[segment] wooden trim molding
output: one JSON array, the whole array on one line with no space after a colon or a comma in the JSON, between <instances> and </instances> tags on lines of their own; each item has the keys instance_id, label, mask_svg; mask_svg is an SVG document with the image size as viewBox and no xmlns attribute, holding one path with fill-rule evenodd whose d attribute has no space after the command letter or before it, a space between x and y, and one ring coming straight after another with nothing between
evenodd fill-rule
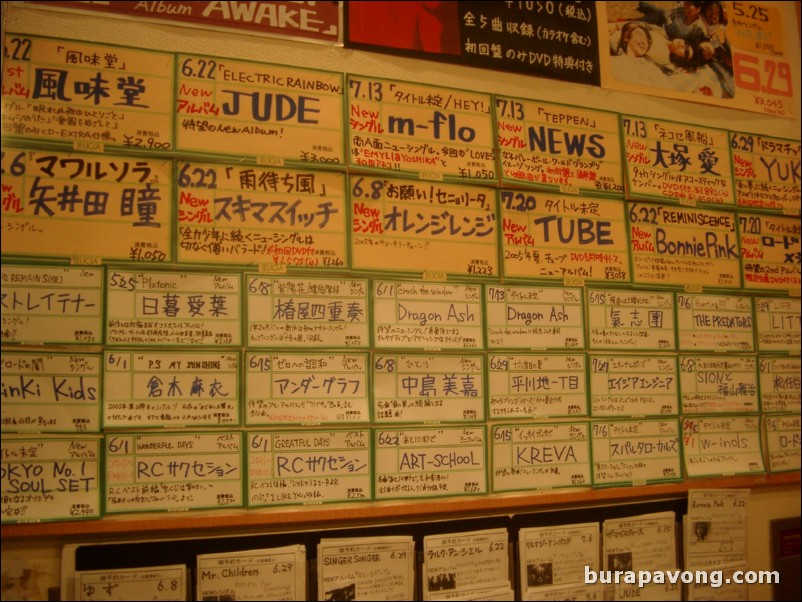
<instances>
[{"instance_id":1,"label":"wooden trim molding","mask_svg":"<svg viewBox=\"0 0 802 602\"><path fill-rule=\"evenodd\" d=\"M800 485L800 472L773 474L691 479L682 482L628 487L547 490L522 494L492 494L480 497L433 498L421 501L404 500L346 504L331 504L308 506L286 506L271 508L201 511L174 513L109 515L97 520L26 523L2 526L2 539L51 538L55 536L135 535L146 536L168 533L173 537L184 535L188 537L217 530L229 534L239 531L286 532L427 521L525 513L588 506L637 502L684 496L692 489L731 488L769 489Z\"/></svg>"}]
</instances>

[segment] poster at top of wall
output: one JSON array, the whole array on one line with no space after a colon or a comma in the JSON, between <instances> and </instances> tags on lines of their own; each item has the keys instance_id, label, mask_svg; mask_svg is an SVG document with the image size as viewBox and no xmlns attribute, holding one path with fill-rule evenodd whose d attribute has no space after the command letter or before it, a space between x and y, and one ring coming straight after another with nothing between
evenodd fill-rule
<instances>
[{"instance_id":1,"label":"poster at top of wall","mask_svg":"<svg viewBox=\"0 0 802 602\"><path fill-rule=\"evenodd\" d=\"M345 43L346 47L548 78L599 86L599 77L596 8L594 2L407 2L374 1L346 1L344 19L346 24Z\"/></svg>"},{"instance_id":2,"label":"poster at top of wall","mask_svg":"<svg viewBox=\"0 0 802 602\"><path fill-rule=\"evenodd\" d=\"M154 22L166 22L172 25L292 39L329 44L341 42L340 11L341 2L292 2L288 1L224 2L217 1L203 2L162 1L156 2L123 1L105 2L84 2L59 0L19 2L37 8L81 13L92 12L115 18Z\"/></svg>"},{"instance_id":3,"label":"poster at top of wall","mask_svg":"<svg viewBox=\"0 0 802 602\"><path fill-rule=\"evenodd\" d=\"M690 101L790 118L798 111L798 99L794 99L794 73L799 73L799 66L786 42L786 29L783 25L784 12L776 3L742 2L710 2L704 3L658 1L654 2L597 2L598 18L599 58L602 87L637 93Z\"/></svg>"}]
</instances>

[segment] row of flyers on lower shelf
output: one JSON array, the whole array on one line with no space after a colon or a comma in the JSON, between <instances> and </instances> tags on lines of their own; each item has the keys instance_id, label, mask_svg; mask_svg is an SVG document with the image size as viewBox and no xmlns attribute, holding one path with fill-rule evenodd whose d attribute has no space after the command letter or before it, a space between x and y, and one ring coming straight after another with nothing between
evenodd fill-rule
<instances>
[{"instance_id":1,"label":"row of flyers on lower shelf","mask_svg":"<svg viewBox=\"0 0 802 602\"><path fill-rule=\"evenodd\" d=\"M521 600L622 600L638 596L656 600L681 600L684 585L687 599L746 599L746 585L732 577L747 564L746 541L749 490L691 490L683 531L684 570L678 567L676 513L668 511L607 520L600 527L598 522L519 529L514 543L506 527L423 536L419 555L413 535L320 539L315 563L307 563L306 546L297 544L276 548L196 555L193 567L187 564L123 569L76 571L64 579L73 579L75 600L187 600L193 595L196 600L510 600L517 599L513 581L517 578ZM63 583L64 599L68 599L69 583Z\"/></svg>"}]
</instances>

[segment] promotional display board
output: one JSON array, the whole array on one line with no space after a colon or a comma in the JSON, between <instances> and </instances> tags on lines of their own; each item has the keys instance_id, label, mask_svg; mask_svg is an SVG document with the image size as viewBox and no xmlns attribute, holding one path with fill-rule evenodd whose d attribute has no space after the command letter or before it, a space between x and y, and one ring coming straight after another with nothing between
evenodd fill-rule
<instances>
[{"instance_id":1,"label":"promotional display board","mask_svg":"<svg viewBox=\"0 0 802 602\"><path fill-rule=\"evenodd\" d=\"M800 303L799 141L638 115L635 106L624 113L388 78L190 53L151 50L9 33L2 100L3 154L2 253L3 523L62 520L138 512L157 513L449 497L481 498L495 493L676 483L694 477L798 471ZM607 82L597 34L610 24L602 3L457 4L453 15L435 14L471 43L449 57L468 58L475 43L501 53L469 64L593 85ZM731 19L735 83L742 88L754 60L777 75L753 100L778 95L787 79L782 45L745 48L743 3L727 4ZM353 48L378 45L357 22L388 7L355 2L347 8ZM538 20L537 37L522 56L522 25ZM774 9L766 10L759 32L780 28ZM312 3L276 4L311 19ZM36 504L19 504L23 492L37 492ZM569 30L577 48L558 47ZM494 578L482 586L505 588L504 580ZM520 29L495 30L516 18ZM237 10L267 11L263 2ZM27 449L41 449L32 465Z\"/></svg>"}]
</instances>

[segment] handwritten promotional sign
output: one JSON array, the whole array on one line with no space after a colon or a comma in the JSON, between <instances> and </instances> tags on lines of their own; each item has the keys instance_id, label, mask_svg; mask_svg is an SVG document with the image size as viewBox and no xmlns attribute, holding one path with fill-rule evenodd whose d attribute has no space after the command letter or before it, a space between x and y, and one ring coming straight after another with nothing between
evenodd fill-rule
<instances>
[{"instance_id":1,"label":"handwritten promotional sign","mask_svg":"<svg viewBox=\"0 0 802 602\"><path fill-rule=\"evenodd\" d=\"M314 165L326 167L342 167L344 163L343 132L343 75L339 73L197 55L178 55L178 84L175 108L177 151L232 156L251 159L262 165L296 167Z\"/></svg>"},{"instance_id":2,"label":"handwritten promotional sign","mask_svg":"<svg viewBox=\"0 0 802 602\"><path fill-rule=\"evenodd\" d=\"M676 551L675 514L671 511L661 513L605 522L603 537L604 542L603 561L607 570L627 571L621 574L623 579L615 580L613 585L605 593L605 598L620 602L644 595L651 600L660 601L679 602L682 598L682 585L679 579L680 571L672 570L677 564ZM641 570L660 571L662 579L645 585L641 587L634 578L635 572L632 570L634 566L647 568ZM668 581L664 578L669 575Z\"/></svg>"},{"instance_id":3,"label":"handwritten promotional sign","mask_svg":"<svg viewBox=\"0 0 802 602\"><path fill-rule=\"evenodd\" d=\"M759 352L785 351L790 354L799 354L802 343L802 302L799 298L793 299L773 297L764 297L755 299L755 322L757 334L757 348Z\"/></svg>"},{"instance_id":4,"label":"handwritten promotional sign","mask_svg":"<svg viewBox=\"0 0 802 602\"><path fill-rule=\"evenodd\" d=\"M588 316L588 347L594 349L611 349L672 350L676 349L674 330L674 297L672 293L636 291L618 291L606 289L602 290L587 288Z\"/></svg>"},{"instance_id":5,"label":"handwritten promotional sign","mask_svg":"<svg viewBox=\"0 0 802 602\"><path fill-rule=\"evenodd\" d=\"M714 587L712 580L705 583L698 581L688 584L687 594L687 600L712 600L725 598L730 600L735 599L739 600L748 599L749 593L749 586L743 579L736 579L736 572L739 576L745 574L738 571L748 571L748 563L740 563L742 564L728 565L716 570L721 570L721 585Z\"/></svg>"},{"instance_id":6,"label":"handwritten promotional sign","mask_svg":"<svg viewBox=\"0 0 802 602\"><path fill-rule=\"evenodd\" d=\"M594 571L599 569L599 526L596 522L553 527L527 527L519 529L518 538L518 556L520 563L519 572L522 591L544 593L585 583L585 566ZM593 597L587 598L582 597L576 599L598 599Z\"/></svg>"},{"instance_id":7,"label":"handwritten promotional sign","mask_svg":"<svg viewBox=\"0 0 802 602\"><path fill-rule=\"evenodd\" d=\"M372 281L374 321L374 345L379 348L395 347L408 348L470 349L483 347L482 301L480 286L456 284L390 281Z\"/></svg>"},{"instance_id":8,"label":"handwritten promotional sign","mask_svg":"<svg viewBox=\"0 0 802 602\"><path fill-rule=\"evenodd\" d=\"M295 504L307 504L361 500L371 499L371 484L370 431L366 429L349 431L298 431L248 432L248 449L247 502L249 507Z\"/></svg>"},{"instance_id":9,"label":"handwritten promotional sign","mask_svg":"<svg viewBox=\"0 0 802 602\"><path fill-rule=\"evenodd\" d=\"M246 358L246 383L245 416L247 425L280 424L310 424L370 421L368 359L366 354L337 354L247 353Z\"/></svg>"},{"instance_id":10,"label":"handwritten promotional sign","mask_svg":"<svg viewBox=\"0 0 802 602\"><path fill-rule=\"evenodd\" d=\"M800 159L802 152L801 142L739 132L729 132L737 204L739 208L748 208L779 212L789 215L799 215L802 207L802 193L800 181Z\"/></svg>"},{"instance_id":11,"label":"handwritten promotional sign","mask_svg":"<svg viewBox=\"0 0 802 602\"><path fill-rule=\"evenodd\" d=\"M621 125L625 148L625 181L627 198L633 200L677 201L683 204L736 205L732 182L733 178L729 148L729 139L726 131L688 124L654 120L628 115L621 115Z\"/></svg>"},{"instance_id":12,"label":"handwritten promotional sign","mask_svg":"<svg viewBox=\"0 0 802 602\"><path fill-rule=\"evenodd\" d=\"M533 349L560 349L584 347L584 316L582 304L582 292L580 288L504 286L487 285L486 289L487 339L488 348L495 349L510 348Z\"/></svg>"},{"instance_id":13,"label":"handwritten promotional sign","mask_svg":"<svg viewBox=\"0 0 802 602\"><path fill-rule=\"evenodd\" d=\"M425 592L424 599L432 599L430 595L447 589L450 593L472 591L509 584L509 534L506 528L498 528L479 531L423 536L423 570L422 579Z\"/></svg>"},{"instance_id":14,"label":"handwritten promotional sign","mask_svg":"<svg viewBox=\"0 0 802 602\"><path fill-rule=\"evenodd\" d=\"M793 291L798 295L802 287L802 226L799 218L759 215L739 215L739 221L741 237L742 267L744 287L748 289L773 289Z\"/></svg>"},{"instance_id":15,"label":"handwritten promotional sign","mask_svg":"<svg viewBox=\"0 0 802 602\"><path fill-rule=\"evenodd\" d=\"M171 223L172 167L169 161L59 152L48 152L4 147L2 153L3 193L2 214L3 224L2 255L20 255L70 258L75 263L98 263L104 259L152 262L162 262L171 260Z\"/></svg>"},{"instance_id":16,"label":"handwritten promotional sign","mask_svg":"<svg viewBox=\"0 0 802 602\"><path fill-rule=\"evenodd\" d=\"M684 418L682 422L683 442L683 453L686 475L690 477L756 473L764 472L760 427L760 417L756 415L744 415L740 416L709 416L694 418Z\"/></svg>"},{"instance_id":17,"label":"handwritten promotional sign","mask_svg":"<svg viewBox=\"0 0 802 602\"><path fill-rule=\"evenodd\" d=\"M796 43L792 19L785 22L783 12L768 2L723 2L712 8L697 9L695 18L701 23L689 28L683 24L683 31L688 30L687 40L703 37L702 44L689 45L697 54L676 56L677 52L669 42L669 37L676 38L672 29L659 25L647 26L652 42L646 52L632 50L628 53L628 44L621 42L621 31L627 21L672 22L676 19L685 19L682 5L648 5L641 11L637 3L599 2L598 34L603 46L600 53L601 86L627 92L681 100L790 118L798 115L799 99L794 97L795 60L792 53Z\"/></svg>"},{"instance_id":18,"label":"handwritten promotional sign","mask_svg":"<svg viewBox=\"0 0 802 602\"><path fill-rule=\"evenodd\" d=\"M235 33L304 40L309 42L336 43L342 39L339 26L340 8L336 3L314 2L262 1L233 4L213 1L188 3L179 1L163 0L156 4L136 1L121 1L97 3L70 1L44 1L38 0L27 4L74 12L98 13L105 16L144 21L164 22L172 25L226 31Z\"/></svg>"},{"instance_id":19,"label":"handwritten promotional sign","mask_svg":"<svg viewBox=\"0 0 802 602\"><path fill-rule=\"evenodd\" d=\"M447 274L491 277L499 275L496 200L496 192L489 188L351 175L350 179L352 224L351 231L351 255L353 269L434 274L442 277Z\"/></svg>"},{"instance_id":20,"label":"handwritten promotional sign","mask_svg":"<svg viewBox=\"0 0 802 602\"><path fill-rule=\"evenodd\" d=\"M744 413L759 412L757 359L752 356L730 356L726 357L706 356L680 356L679 360L680 366L681 410L683 414Z\"/></svg>"},{"instance_id":21,"label":"handwritten promotional sign","mask_svg":"<svg viewBox=\"0 0 802 602\"><path fill-rule=\"evenodd\" d=\"M197 595L200 599L225 598L245 598L249 600L280 601L290 601L306 598L307 569L306 564L306 549L304 545L295 544L279 548L263 549L197 555L196 587Z\"/></svg>"},{"instance_id":22,"label":"handwritten promotional sign","mask_svg":"<svg viewBox=\"0 0 802 602\"><path fill-rule=\"evenodd\" d=\"M2 507L0 511L3 523L16 523L101 517L100 471L101 467L99 439L57 437L42 439L4 436L2 442L2 465L0 471L2 494Z\"/></svg>"},{"instance_id":23,"label":"handwritten promotional sign","mask_svg":"<svg viewBox=\"0 0 802 602\"><path fill-rule=\"evenodd\" d=\"M678 415L678 383L676 358L672 356L620 355L609 356L590 354L589 359L590 391L591 415L595 417L608 416L613 417L663 415Z\"/></svg>"},{"instance_id":24,"label":"handwritten promotional sign","mask_svg":"<svg viewBox=\"0 0 802 602\"><path fill-rule=\"evenodd\" d=\"M802 407L802 358L798 357L790 358L761 356L759 360L759 374L761 409L765 413L789 412L799 414Z\"/></svg>"},{"instance_id":25,"label":"handwritten promotional sign","mask_svg":"<svg viewBox=\"0 0 802 602\"><path fill-rule=\"evenodd\" d=\"M589 585L583 584L564 586L557 586L545 589L540 587L527 589L521 593L521 600L526 601L547 601L574 600L585 600L594 602L603 600L603 585L599 583Z\"/></svg>"},{"instance_id":26,"label":"handwritten promotional sign","mask_svg":"<svg viewBox=\"0 0 802 602\"><path fill-rule=\"evenodd\" d=\"M424 179L458 182L494 183L497 179L491 112L492 103L490 94L399 81L370 78L349 74L347 82L348 96L348 131L349 165L353 168L366 168Z\"/></svg>"},{"instance_id":27,"label":"handwritten promotional sign","mask_svg":"<svg viewBox=\"0 0 802 602\"><path fill-rule=\"evenodd\" d=\"M519 354L513 355L491 354L488 358L488 371L489 387L488 398L490 418L499 419L541 418L555 416L588 416L585 376L585 354L572 355L552 354Z\"/></svg>"},{"instance_id":28,"label":"handwritten promotional sign","mask_svg":"<svg viewBox=\"0 0 802 602\"><path fill-rule=\"evenodd\" d=\"M517 184L553 192L607 196L624 198L623 173L618 116L614 113L578 107L496 95L496 132L502 170L502 183Z\"/></svg>"},{"instance_id":29,"label":"handwritten promotional sign","mask_svg":"<svg viewBox=\"0 0 802 602\"><path fill-rule=\"evenodd\" d=\"M680 452L680 433L677 419L648 419L640 421L592 422L593 478L594 485L640 485L670 481L678 481L682 479Z\"/></svg>"},{"instance_id":30,"label":"handwritten promotional sign","mask_svg":"<svg viewBox=\"0 0 802 602\"><path fill-rule=\"evenodd\" d=\"M746 352L754 351L754 324L752 308L753 302L751 297L677 293L677 332L679 349L683 351L702 351L725 352L737 351Z\"/></svg>"},{"instance_id":31,"label":"handwritten promotional sign","mask_svg":"<svg viewBox=\"0 0 802 602\"><path fill-rule=\"evenodd\" d=\"M4 351L2 355L2 432L100 432L101 356L91 354L33 353Z\"/></svg>"},{"instance_id":32,"label":"handwritten promotional sign","mask_svg":"<svg viewBox=\"0 0 802 602\"><path fill-rule=\"evenodd\" d=\"M375 423L409 422L463 422L485 420L484 406L485 390L483 372L483 357L475 355L388 355L375 353L373 357L372 384Z\"/></svg>"},{"instance_id":33,"label":"handwritten promotional sign","mask_svg":"<svg viewBox=\"0 0 802 602\"><path fill-rule=\"evenodd\" d=\"M390 430L382 428L374 431L374 448L375 466L374 485L375 499L418 498L487 493L485 450L485 426L471 427L427 428Z\"/></svg>"},{"instance_id":34,"label":"handwritten promotional sign","mask_svg":"<svg viewBox=\"0 0 802 602\"><path fill-rule=\"evenodd\" d=\"M413 600L415 595L415 571L416 561L415 544L412 536L386 536L382 537L358 537L342 539L321 539L317 547L317 585L320 599L329 600L355 600L360 598L382 600Z\"/></svg>"},{"instance_id":35,"label":"handwritten promotional sign","mask_svg":"<svg viewBox=\"0 0 802 602\"><path fill-rule=\"evenodd\" d=\"M3 74L2 131L14 138L41 140L70 145L75 150L103 151L110 148L123 148L144 151L171 151L173 135L172 121L174 54L92 43L9 34L5 41L6 51Z\"/></svg>"},{"instance_id":36,"label":"handwritten promotional sign","mask_svg":"<svg viewBox=\"0 0 802 602\"><path fill-rule=\"evenodd\" d=\"M633 585L624 580L613 585L613 600L620 602L631 599L639 594L646 597L651 600L659 601L678 602L682 601L682 588L681 581L671 582L670 576L668 582L655 582L644 585L642 588L636 583Z\"/></svg>"},{"instance_id":37,"label":"handwritten promotional sign","mask_svg":"<svg viewBox=\"0 0 802 602\"><path fill-rule=\"evenodd\" d=\"M657 284L682 286L695 285L710 287L739 287L741 280L741 264L734 214L681 207L631 202L627 204L630 230L630 246L634 282L642 284Z\"/></svg>"},{"instance_id":38,"label":"handwritten promotional sign","mask_svg":"<svg viewBox=\"0 0 802 602\"><path fill-rule=\"evenodd\" d=\"M239 381L239 354L235 352L224 353L185 351L179 353L106 351L104 357L104 393L103 398L104 428L135 428L158 427L168 428L235 425L240 424Z\"/></svg>"},{"instance_id":39,"label":"handwritten promotional sign","mask_svg":"<svg viewBox=\"0 0 802 602\"><path fill-rule=\"evenodd\" d=\"M710 568L747 562L748 550L747 541L749 489L688 489L688 511L683 521L685 529L684 545L685 567L690 568Z\"/></svg>"},{"instance_id":40,"label":"handwritten promotional sign","mask_svg":"<svg viewBox=\"0 0 802 602\"><path fill-rule=\"evenodd\" d=\"M492 492L534 490L591 485L590 448L588 424L584 422L551 424L541 423L492 426Z\"/></svg>"},{"instance_id":41,"label":"handwritten promotional sign","mask_svg":"<svg viewBox=\"0 0 802 602\"><path fill-rule=\"evenodd\" d=\"M135 272L112 269L107 272L106 341L108 345L213 345L231 346L241 344L240 313L241 282L238 274L206 274L186 272Z\"/></svg>"},{"instance_id":42,"label":"handwritten promotional sign","mask_svg":"<svg viewBox=\"0 0 802 602\"><path fill-rule=\"evenodd\" d=\"M127 569L123 568L113 570L75 571L75 600L83 601L130 600L138 599L143 600L174 601L187 600L187 565L170 565L166 566Z\"/></svg>"},{"instance_id":43,"label":"handwritten promotional sign","mask_svg":"<svg viewBox=\"0 0 802 602\"><path fill-rule=\"evenodd\" d=\"M0 280L2 284L2 324L1 339L3 343L34 343L99 344L102 339L103 290L102 279L102 270L97 268L47 267L3 265L0 269Z\"/></svg>"},{"instance_id":44,"label":"handwritten promotional sign","mask_svg":"<svg viewBox=\"0 0 802 602\"><path fill-rule=\"evenodd\" d=\"M504 275L510 278L543 278L563 281L580 280L630 282L628 243L626 233L625 203L619 200L595 198L562 196L530 191L501 190L502 244Z\"/></svg>"},{"instance_id":45,"label":"handwritten promotional sign","mask_svg":"<svg viewBox=\"0 0 802 602\"><path fill-rule=\"evenodd\" d=\"M368 284L366 280L305 279L256 275L246 275L247 323L247 343L249 347L273 347L277 346L294 348L315 346L338 347L367 347L370 342L370 332L368 312Z\"/></svg>"},{"instance_id":46,"label":"handwritten promotional sign","mask_svg":"<svg viewBox=\"0 0 802 602\"><path fill-rule=\"evenodd\" d=\"M242 460L241 433L232 431L214 431L216 432L156 434L133 433L106 435L106 513L170 511L242 506Z\"/></svg>"},{"instance_id":47,"label":"handwritten promotional sign","mask_svg":"<svg viewBox=\"0 0 802 602\"><path fill-rule=\"evenodd\" d=\"M770 472L800 470L802 451L802 435L800 435L800 414L792 416L765 416L766 428L766 441L768 449L768 461Z\"/></svg>"},{"instance_id":48,"label":"handwritten promotional sign","mask_svg":"<svg viewBox=\"0 0 802 602\"><path fill-rule=\"evenodd\" d=\"M177 167L178 197L178 259L183 262L258 264L281 270L292 268L329 268L346 266L347 256L344 178L343 174L245 166L198 163L179 163Z\"/></svg>"},{"instance_id":49,"label":"handwritten promotional sign","mask_svg":"<svg viewBox=\"0 0 802 602\"><path fill-rule=\"evenodd\" d=\"M662 570L674 568L677 564L676 553L675 513L671 511L608 520L604 521L602 532L603 537L602 564L604 570L632 571L636 566L638 570Z\"/></svg>"}]
</instances>

